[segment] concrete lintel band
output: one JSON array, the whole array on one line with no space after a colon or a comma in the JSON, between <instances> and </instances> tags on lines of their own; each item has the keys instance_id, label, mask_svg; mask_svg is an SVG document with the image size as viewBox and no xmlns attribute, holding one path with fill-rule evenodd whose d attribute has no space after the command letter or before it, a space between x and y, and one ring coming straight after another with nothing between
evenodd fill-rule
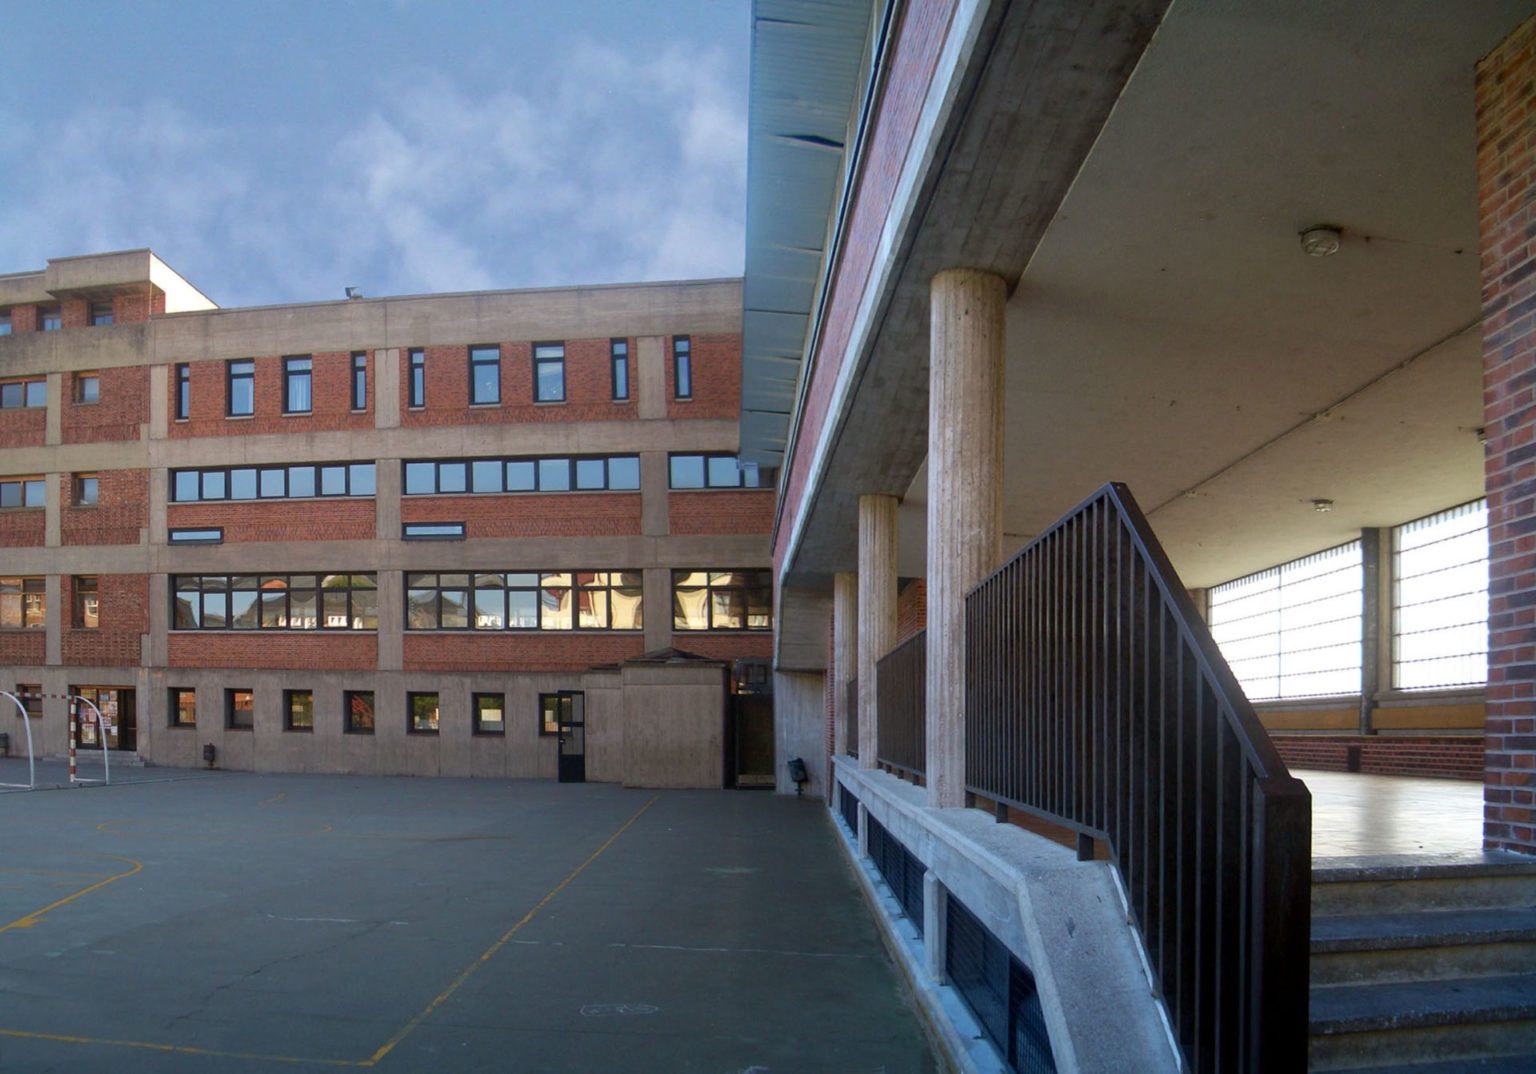
<instances>
[{"instance_id":1,"label":"concrete lintel band","mask_svg":"<svg viewBox=\"0 0 1536 1074\"><path fill-rule=\"evenodd\" d=\"M876 687L876 663L893 645L896 631L897 573L897 497L871 494L859 497L859 566L857 582L858 623L857 662L859 685L859 757L861 768L875 768L878 754L878 693Z\"/></svg>"},{"instance_id":2,"label":"concrete lintel band","mask_svg":"<svg viewBox=\"0 0 1536 1074\"><path fill-rule=\"evenodd\" d=\"M927 781L930 806L955 809L964 805L964 600L966 592L996 566L1002 549L1002 485L1003 405L1006 284L1001 277L972 269L940 271L931 281L930 378L928 469L929 495L927 533Z\"/></svg>"}]
</instances>

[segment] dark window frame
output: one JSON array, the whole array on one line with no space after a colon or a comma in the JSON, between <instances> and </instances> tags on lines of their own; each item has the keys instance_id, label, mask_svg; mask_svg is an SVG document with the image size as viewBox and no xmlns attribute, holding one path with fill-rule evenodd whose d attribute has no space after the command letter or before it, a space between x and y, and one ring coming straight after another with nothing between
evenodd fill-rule
<instances>
[{"instance_id":1,"label":"dark window frame","mask_svg":"<svg viewBox=\"0 0 1536 1074\"><path fill-rule=\"evenodd\" d=\"M78 372L73 375L73 389L72 400L75 405L84 405L89 406L98 405L100 401L100 372L90 371L88 372Z\"/></svg>"},{"instance_id":2,"label":"dark window frame","mask_svg":"<svg viewBox=\"0 0 1536 1074\"><path fill-rule=\"evenodd\" d=\"M47 409L47 377L34 377L9 378L0 380L0 409Z\"/></svg>"},{"instance_id":3,"label":"dark window frame","mask_svg":"<svg viewBox=\"0 0 1536 1074\"><path fill-rule=\"evenodd\" d=\"M196 727L196 702L197 692L195 688L185 687L168 687L167 692L167 727ZM192 700L192 717L189 721L182 718L183 713L181 702L186 695L190 695Z\"/></svg>"},{"instance_id":4,"label":"dark window frame","mask_svg":"<svg viewBox=\"0 0 1536 1074\"><path fill-rule=\"evenodd\" d=\"M469 392L468 398L471 406L499 406L501 402L501 348L496 344L470 345L467 349L468 358ZM495 373L494 398L482 399L478 397L478 387L477 374L482 367L493 369Z\"/></svg>"},{"instance_id":5,"label":"dark window frame","mask_svg":"<svg viewBox=\"0 0 1536 1074\"><path fill-rule=\"evenodd\" d=\"M13 592L20 595L15 605L17 615L15 623L7 625L4 621L4 605L9 602L0 597L0 631L17 631L46 630L48 613L45 576L16 575L0 578L0 585L12 583Z\"/></svg>"},{"instance_id":6,"label":"dark window frame","mask_svg":"<svg viewBox=\"0 0 1536 1074\"><path fill-rule=\"evenodd\" d=\"M370 461L351 462L310 462L261 466L225 466L172 469L168 477L168 502L172 504L207 502L255 502L263 500L304 499L371 498L377 495L377 463ZM260 479L262 472L284 471L283 495L262 495ZM309 470L313 472L314 493L310 496L296 496L292 494L294 470ZM234 474L250 472L256 475L256 496L235 496ZM338 469L345 471L342 476L344 492L325 492L326 471ZM363 475L353 472L359 468L372 469L373 492L353 492L353 484ZM222 475L223 495L206 495L207 475ZM178 486L182 477L195 478L197 496L184 498Z\"/></svg>"},{"instance_id":7,"label":"dark window frame","mask_svg":"<svg viewBox=\"0 0 1536 1074\"><path fill-rule=\"evenodd\" d=\"M186 363L180 363L175 366L174 374L176 379L174 406L174 421L186 421L190 419L190 365Z\"/></svg>"},{"instance_id":8,"label":"dark window frame","mask_svg":"<svg viewBox=\"0 0 1536 1074\"><path fill-rule=\"evenodd\" d=\"M627 402L630 398L629 342L627 338L615 338L610 340L612 400L616 402Z\"/></svg>"},{"instance_id":9,"label":"dark window frame","mask_svg":"<svg viewBox=\"0 0 1536 1074\"><path fill-rule=\"evenodd\" d=\"M225 688L225 730L254 731L254 688ZM249 698L249 708L242 710L247 714L243 721L237 722L237 713L243 711L236 706L237 695L244 695Z\"/></svg>"},{"instance_id":10,"label":"dark window frame","mask_svg":"<svg viewBox=\"0 0 1536 1074\"><path fill-rule=\"evenodd\" d=\"M424 348L410 348L408 352L407 379L408 409L424 409L426 405L425 400L425 371L426 356Z\"/></svg>"},{"instance_id":11,"label":"dark window frame","mask_svg":"<svg viewBox=\"0 0 1536 1074\"><path fill-rule=\"evenodd\" d=\"M401 539L407 541L443 541L464 540L466 536L466 526L464 522L408 522L402 524ZM431 532L437 530L444 532Z\"/></svg>"},{"instance_id":12,"label":"dark window frame","mask_svg":"<svg viewBox=\"0 0 1536 1074\"><path fill-rule=\"evenodd\" d=\"M223 544L223 527L179 527L168 530L167 544Z\"/></svg>"},{"instance_id":13,"label":"dark window frame","mask_svg":"<svg viewBox=\"0 0 1536 1074\"><path fill-rule=\"evenodd\" d=\"M766 568L715 568L672 569L671 576L673 622L672 629L676 632L699 634L704 633L727 633L731 634L770 633L773 629L773 594L772 571ZM744 626L716 625L714 613L715 604L714 595L717 592L742 593ZM703 627L690 626L679 622L677 607L679 590L690 592L703 591L707 624ZM758 626L749 625L751 604L747 594L753 593L766 594L767 624ZM715 583L711 577L716 574L739 574L757 578L756 584L749 580L745 584ZM681 578L701 573L706 577L703 585L679 586Z\"/></svg>"},{"instance_id":14,"label":"dark window frame","mask_svg":"<svg viewBox=\"0 0 1536 1074\"><path fill-rule=\"evenodd\" d=\"M364 634L378 631L377 574L370 572L311 574L173 574L169 576L170 628L173 632L264 633L294 633ZM294 593L313 595L315 626L294 626ZM345 625L327 625L326 594L345 593ZM278 607L270 598L282 592L280 617L285 625L262 626L266 611ZM208 600L208 595L223 596L222 626L206 626L209 610L221 602ZM368 601L356 601L354 594L373 593L372 626L353 626L354 621L368 621ZM254 594L252 602L238 613L234 607L236 594ZM178 614L179 599L196 596L195 613L189 603L186 614ZM255 625L237 625L237 616L250 614L254 608ZM323 586L326 577L346 578L345 586ZM294 579L315 578L314 585L293 585ZM372 579L373 585L353 584L355 579Z\"/></svg>"},{"instance_id":15,"label":"dark window frame","mask_svg":"<svg viewBox=\"0 0 1536 1074\"><path fill-rule=\"evenodd\" d=\"M718 452L675 452L668 455L668 488L673 491L701 491L715 489L727 489L757 491L771 489L775 486L772 469L761 467L751 463L743 464L738 455ZM677 465L680 460L698 460L702 468L702 485L679 484L677 480ZM712 480L713 469L711 462L729 460L735 464L737 480L734 484L719 483ZM755 476L755 484L746 483L749 473Z\"/></svg>"},{"instance_id":16,"label":"dark window frame","mask_svg":"<svg viewBox=\"0 0 1536 1074\"><path fill-rule=\"evenodd\" d=\"M99 575L73 575L71 579L71 620L73 629L88 630L97 630L100 626L100 598ZM88 612L87 599L95 602L94 612ZM93 616L97 622L93 624L88 621Z\"/></svg>"},{"instance_id":17,"label":"dark window frame","mask_svg":"<svg viewBox=\"0 0 1536 1074\"><path fill-rule=\"evenodd\" d=\"M72 507L93 507L99 505L100 493L100 478L99 473L93 472L74 473L72 481Z\"/></svg>"},{"instance_id":18,"label":"dark window frame","mask_svg":"<svg viewBox=\"0 0 1536 1074\"><path fill-rule=\"evenodd\" d=\"M403 629L407 633L431 633L438 632L548 634L611 633L630 635L643 633L645 613L642 570L561 570L405 572ZM478 593L501 593L500 603L502 626L479 626L476 597ZM613 627L616 592L627 599L638 597L637 613L639 625L631 627ZM513 594L533 594L535 625L512 625ZM582 593L602 593L602 616L607 625L582 625ZM464 626L444 626L444 593L463 594ZM430 594L432 625L413 626L412 605L415 598L424 611L427 601L415 595ZM571 626L546 625L561 615L545 612L548 608L563 609L570 619ZM583 576L603 576L605 581L583 584L578 580ZM546 594L565 594L565 601L550 605ZM464 583L442 581L443 577L464 577ZM557 581L563 577L571 579L567 585Z\"/></svg>"},{"instance_id":19,"label":"dark window frame","mask_svg":"<svg viewBox=\"0 0 1536 1074\"><path fill-rule=\"evenodd\" d=\"M57 306L38 306L37 322L39 331L57 331L62 329L62 306Z\"/></svg>"},{"instance_id":20,"label":"dark window frame","mask_svg":"<svg viewBox=\"0 0 1536 1074\"><path fill-rule=\"evenodd\" d=\"M555 737L560 733L558 723L560 707L560 694L556 692L541 692L538 696L538 711L537 716L539 737ZM555 716L555 722L552 727L546 720L546 714L549 710L547 706L549 702L553 702L553 709Z\"/></svg>"},{"instance_id":21,"label":"dark window frame","mask_svg":"<svg viewBox=\"0 0 1536 1074\"><path fill-rule=\"evenodd\" d=\"M368 356L366 351L356 351L351 354L351 409L355 412L362 412L367 410L367 368Z\"/></svg>"},{"instance_id":22,"label":"dark window frame","mask_svg":"<svg viewBox=\"0 0 1536 1074\"><path fill-rule=\"evenodd\" d=\"M314 409L314 375L312 355L289 355L283 357L283 389L283 414L288 415L312 414ZM301 407L294 406L293 392L296 385L303 383L308 405Z\"/></svg>"},{"instance_id":23,"label":"dark window frame","mask_svg":"<svg viewBox=\"0 0 1536 1074\"><path fill-rule=\"evenodd\" d=\"M564 341L540 341L532 343L532 357L533 365L532 388L533 402L546 404L563 403L567 401L568 392L565 371L566 352ZM540 371L544 365L557 365L559 369L560 383L560 391L558 397L541 397L540 389L541 383ZM540 350L551 351L558 350L558 354L540 354Z\"/></svg>"},{"instance_id":24,"label":"dark window frame","mask_svg":"<svg viewBox=\"0 0 1536 1074\"><path fill-rule=\"evenodd\" d=\"M374 690L348 690L343 692L344 721L343 728L344 734L364 735L374 735L377 721L376 702L376 694ZM367 697L367 726L363 726L357 718L357 707L354 699Z\"/></svg>"},{"instance_id":25,"label":"dark window frame","mask_svg":"<svg viewBox=\"0 0 1536 1074\"><path fill-rule=\"evenodd\" d=\"M12 692L21 702L28 719L38 719L43 717L43 691L40 683L16 683Z\"/></svg>"},{"instance_id":26,"label":"dark window frame","mask_svg":"<svg viewBox=\"0 0 1536 1074\"><path fill-rule=\"evenodd\" d=\"M314 691L310 689L283 689L284 716L283 727L284 732L309 733L314 732ZM295 722L295 703L302 697L308 698L308 726Z\"/></svg>"},{"instance_id":27,"label":"dark window frame","mask_svg":"<svg viewBox=\"0 0 1536 1074\"><path fill-rule=\"evenodd\" d=\"M115 322L115 313L113 303L109 300L90 302L88 319L90 326L95 327L112 326Z\"/></svg>"},{"instance_id":28,"label":"dark window frame","mask_svg":"<svg viewBox=\"0 0 1536 1074\"><path fill-rule=\"evenodd\" d=\"M636 453L616 455L533 456L513 456L437 459L405 459L401 461L401 496L466 495L521 495L533 493L598 492L640 492L639 457ZM506 470L511 464L533 464L533 488L508 489ZM563 462L567 463L567 479L565 487L548 489L542 487L543 464ZM475 487L475 466L482 463L494 463L500 467L499 488L479 489ZM603 483L599 486L580 486L578 476L581 463L601 462L603 466ZM636 481L633 487L613 487L613 465L617 463L634 463ZM432 466L431 489L411 491L412 467ZM465 488L444 489L442 477L444 467L464 468Z\"/></svg>"},{"instance_id":29,"label":"dark window frame","mask_svg":"<svg viewBox=\"0 0 1536 1074\"><path fill-rule=\"evenodd\" d=\"M255 359L231 359L226 361L226 417L253 417L255 413ZM236 402L235 391L237 383L248 385L250 404L249 410L238 411L235 408Z\"/></svg>"},{"instance_id":30,"label":"dark window frame","mask_svg":"<svg viewBox=\"0 0 1536 1074\"><path fill-rule=\"evenodd\" d=\"M46 508L47 486L46 477L29 475L0 479L0 510L42 510ZM8 499L16 502L7 504Z\"/></svg>"},{"instance_id":31,"label":"dark window frame","mask_svg":"<svg viewBox=\"0 0 1536 1074\"><path fill-rule=\"evenodd\" d=\"M674 335L672 339L672 344L674 375L674 399L679 400L691 400L694 396L693 390L691 337L687 335Z\"/></svg>"},{"instance_id":32,"label":"dark window frame","mask_svg":"<svg viewBox=\"0 0 1536 1074\"><path fill-rule=\"evenodd\" d=\"M506 694L502 692L473 692L471 696L472 734L479 736L506 736ZM481 716L481 701L495 698L499 704L500 719L497 727L491 728L484 726Z\"/></svg>"},{"instance_id":33,"label":"dark window frame","mask_svg":"<svg viewBox=\"0 0 1536 1074\"><path fill-rule=\"evenodd\" d=\"M440 735L441 725L441 693L437 691L407 691L406 699L407 735L434 736ZM436 726L426 727L417 727L416 699L425 699L431 697L433 711L436 717Z\"/></svg>"}]
</instances>

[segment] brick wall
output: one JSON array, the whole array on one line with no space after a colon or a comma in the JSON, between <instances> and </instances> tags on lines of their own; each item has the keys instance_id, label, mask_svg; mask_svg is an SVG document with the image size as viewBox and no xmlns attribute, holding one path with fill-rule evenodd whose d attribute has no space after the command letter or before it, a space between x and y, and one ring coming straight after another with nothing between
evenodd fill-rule
<instances>
[{"instance_id":1,"label":"brick wall","mask_svg":"<svg viewBox=\"0 0 1536 1074\"><path fill-rule=\"evenodd\" d=\"M99 402L86 404L76 402L70 377L66 375L61 417L62 439L65 444L116 441L137 441L140 437L140 424L148 422L148 367L106 368L95 374L99 379Z\"/></svg>"},{"instance_id":2,"label":"brick wall","mask_svg":"<svg viewBox=\"0 0 1536 1074\"><path fill-rule=\"evenodd\" d=\"M1485 475L1489 512L1489 671L1486 732L1485 846L1536 853L1536 625L1536 393L1536 214L1531 210L1536 194L1536 23L1532 18L1478 64L1475 81L1483 296Z\"/></svg>"},{"instance_id":3,"label":"brick wall","mask_svg":"<svg viewBox=\"0 0 1536 1074\"><path fill-rule=\"evenodd\" d=\"M12 323L12 331L17 334L38 331L40 324L39 307L35 305L19 305L11 307Z\"/></svg>"},{"instance_id":4,"label":"brick wall","mask_svg":"<svg viewBox=\"0 0 1536 1074\"><path fill-rule=\"evenodd\" d=\"M720 660L751 659L770 659L772 655L772 635L767 633L701 633L677 632L673 634L672 647L702 656Z\"/></svg>"},{"instance_id":5,"label":"brick wall","mask_svg":"<svg viewBox=\"0 0 1536 1074\"><path fill-rule=\"evenodd\" d=\"M153 313L164 311L164 294L151 289L139 294L118 295L113 300L114 324L138 323L148 321Z\"/></svg>"},{"instance_id":6,"label":"brick wall","mask_svg":"<svg viewBox=\"0 0 1536 1074\"><path fill-rule=\"evenodd\" d=\"M1484 744L1481 739L1465 737L1305 736L1272 735L1273 740L1283 759L1289 767L1341 771L1350 771L1348 762L1351 749L1359 749L1359 772L1370 774L1431 777L1482 780L1484 769Z\"/></svg>"},{"instance_id":7,"label":"brick wall","mask_svg":"<svg viewBox=\"0 0 1536 1074\"><path fill-rule=\"evenodd\" d=\"M622 493L561 493L512 495L414 496L401 499L402 522L465 522L467 538L638 536L641 532L641 495L636 492ZM595 567L623 568L625 564L591 564Z\"/></svg>"},{"instance_id":8,"label":"brick wall","mask_svg":"<svg viewBox=\"0 0 1536 1074\"><path fill-rule=\"evenodd\" d=\"M305 540L370 540L375 537L376 507L374 497L360 498L328 498L317 500L179 504L168 505L167 523L170 528L224 527L224 543Z\"/></svg>"},{"instance_id":9,"label":"brick wall","mask_svg":"<svg viewBox=\"0 0 1536 1074\"><path fill-rule=\"evenodd\" d=\"M91 506L73 506L73 474L57 474L60 488L62 541L63 545L115 545L140 543L140 530L148 527L148 471L143 469L101 471L98 475L98 504Z\"/></svg>"},{"instance_id":10,"label":"brick wall","mask_svg":"<svg viewBox=\"0 0 1536 1074\"><path fill-rule=\"evenodd\" d=\"M631 391L627 401L613 401L612 392L610 339L565 340L565 401L561 403L534 403L532 341L484 341L500 346L500 404L470 406L468 345L426 347L425 409L408 409L410 377L408 346L401 349L401 409L403 426L419 426L617 420L633 419L637 416L633 339L630 343Z\"/></svg>"},{"instance_id":11,"label":"brick wall","mask_svg":"<svg viewBox=\"0 0 1536 1074\"><path fill-rule=\"evenodd\" d=\"M62 327L66 329L85 327L89 326L89 301L82 298L67 298L60 301Z\"/></svg>"},{"instance_id":12,"label":"brick wall","mask_svg":"<svg viewBox=\"0 0 1536 1074\"><path fill-rule=\"evenodd\" d=\"M13 408L0 410L0 449L44 445L46 437L46 409L40 408Z\"/></svg>"},{"instance_id":13,"label":"brick wall","mask_svg":"<svg viewBox=\"0 0 1536 1074\"><path fill-rule=\"evenodd\" d=\"M42 508L25 509L7 509L0 512L0 548L41 547L46 543L46 511Z\"/></svg>"},{"instance_id":14,"label":"brick wall","mask_svg":"<svg viewBox=\"0 0 1536 1074\"><path fill-rule=\"evenodd\" d=\"M882 233L955 6L954 0L912 0L904 6L888 74L870 142L858 178L855 197L832 280L820 343L808 373L810 379L793 453L787 458L783 519L775 540L776 567L782 567L794 521L799 513L817 444L827 418L833 390L844 362L865 291L882 249Z\"/></svg>"},{"instance_id":15,"label":"brick wall","mask_svg":"<svg viewBox=\"0 0 1536 1074\"><path fill-rule=\"evenodd\" d=\"M169 668L219 668L347 670L372 669L377 666L377 636L370 632L274 631L239 632L194 631L171 634L169 638Z\"/></svg>"},{"instance_id":16,"label":"brick wall","mask_svg":"<svg viewBox=\"0 0 1536 1074\"><path fill-rule=\"evenodd\" d=\"M902 643L926 628L926 583L923 578L909 580L902 585L898 593L896 638L893 647Z\"/></svg>"},{"instance_id":17,"label":"brick wall","mask_svg":"<svg viewBox=\"0 0 1536 1074\"><path fill-rule=\"evenodd\" d=\"M770 489L746 491L715 490L669 492L669 518L670 532L675 535L765 534L771 531L774 511L774 492Z\"/></svg>"},{"instance_id":18,"label":"brick wall","mask_svg":"<svg viewBox=\"0 0 1536 1074\"><path fill-rule=\"evenodd\" d=\"M741 373L741 337L733 335L695 335L690 337L691 349L692 397L685 400L676 399L675 365L670 337L664 341L668 416L674 419L717 419L738 420L740 411Z\"/></svg>"},{"instance_id":19,"label":"brick wall","mask_svg":"<svg viewBox=\"0 0 1536 1074\"><path fill-rule=\"evenodd\" d=\"M404 668L409 671L525 671L580 672L597 665L614 663L640 655L644 650L643 634L570 632L529 634L491 633L407 633L404 637Z\"/></svg>"},{"instance_id":20,"label":"brick wall","mask_svg":"<svg viewBox=\"0 0 1536 1074\"><path fill-rule=\"evenodd\" d=\"M0 665L42 665L45 659L46 651L45 631L39 627L34 629L10 629L0 630Z\"/></svg>"},{"instance_id":21,"label":"brick wall","mask_svg":"<svg viewBox=\"0 0 1536 1074\"><path fill-rule=\"evenodd\" d=\"M137 667L141 660L141 636L149 631L148 615L149 581L146 575L98 575L97 580L99 603L99 626L93 630L73 627L74 593L74 576L61 577L62 605L60 620L63 626L61 637L62 656L64 665L117 666Z\"/></svg>"},{"instance_id":22,"label":"brick wall","mask_svg":"<svg viewBox=\"0 0 1536 1074\"><path fill-rule=\"evenodd\" d=\"M312 411L306 414L283 415L283 356L256 356L254 382L255 396L253 417L227 418L227 366L224 360L207 360L190 363L190 391L189 420L170 422L169 437L240 436L276 433L295 435L313 432L373 428L374 420L370 411L351 411L351 351L312 354ZM168 379L168 412L174 415L176 380L173 369ZM369 400L377 373L371 352L369 358Z\"/></svg>"}]
</instances>

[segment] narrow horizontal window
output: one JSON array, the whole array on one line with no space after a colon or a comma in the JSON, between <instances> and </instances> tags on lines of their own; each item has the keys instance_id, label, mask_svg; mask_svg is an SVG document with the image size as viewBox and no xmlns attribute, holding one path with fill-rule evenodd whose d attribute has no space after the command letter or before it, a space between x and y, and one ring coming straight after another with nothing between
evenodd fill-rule
<instances>
[{"instance_id":1,"label":"narrow horizontal window","mask_svg":"<svg viewBox=\"0 0 1536 1074\"><path fill-rule=\"evenodd\" d=\"M402 464L403 492L408 495L591 491L636 491L641 486L638 455L619 456L506 458L463 460L405 460Z\"/></svg>"},{"instance_id":2,"label":"narrow horizontal window","mask_svg":"<svg viewBox=\"0 0 1536 1074\"><path fill-rule=\"evenodd\" d=\"M461 522L452 523L405 523L402 528L402 538L406 540L456 540L465 538L465 524Z\"/></svg>"},{"instance_id":3,"label":"narrow horizontal window","mask_svg":"<svg viewBox=\"0 0 1536 1074\"><path fill-rule=\"evenodd\" d=\"M261 467L228 467L171 471L171 499L177 503L207 501L267 499L302 499L320 497L372 496L376 494L375 463L327 463Z\"/></svg>"},{"instance_id":4,"label":"narrow horizontal window","mask_svg":"<svg viewBox=\"0 0 1536 1074\"><path fill-rule=\"evenodd\" d=\"M223 528L174 528L169 531L168 538L169 543L176 544L194 544L199 543L210 544L223 543Z\"/></svg>"},{"instance_id":5,"label":"narrow horizontal window","mask_svg":"<svg viewBox=\"0 0 1536 1074\"><path fill-rule=\"evenodd\" d=\"M724 454L672 454L669 461L669 488L681 490L711 488L772 488L774 471L741 461L737 456Z\"/></svg>"}]
</instances>

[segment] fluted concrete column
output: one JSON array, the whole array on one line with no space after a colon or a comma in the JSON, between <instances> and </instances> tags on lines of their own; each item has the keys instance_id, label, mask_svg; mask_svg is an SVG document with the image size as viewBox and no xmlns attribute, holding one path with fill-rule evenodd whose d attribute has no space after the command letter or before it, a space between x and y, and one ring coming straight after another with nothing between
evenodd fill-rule
<instances>
[{"instance_id":1,"label":"fluted concrete column","mask_svg":"<svg viewBox=\"0 0 1536 1074\"><path fill-rule=\"evenodd\" d=\"M964 601L965 593L997 565L1001 550L1004 311L1006 285L999 276L974 270L960 269L939 272L931 282L931 326L927 549L927 782L929 805L944 808L964 806L964 696L965 678Z\"/></svg>"},{"instance_id":2,"label":"fluted concrete column","mask_svg":"<svg viewBox=\"0 0 1536 1074\"><path fill-rule=\"evenodd\" d=\"M859 684L859 758L861 768L876 767L878 746L876 663L893 646L896 630L897 576L896 571L897 537L897 497L870 493L859 497L859 566L857 582L858 615L857 664Z\"/></svg>"},{"instance_id":3,"label":"fluted concrete column","mask_svg":"<svg viewBox=\"0 0 1536 1074\"><path fill-rule=\"evenodd\" d=\"M857 661L858 613L858 574L854 572L839 572L834 576L833 698L834 726L834 754L840 756L847 754L849 720L858 716L849 712L847 702L847 685L854 676Z\"/></svg>"}]
</instances>

